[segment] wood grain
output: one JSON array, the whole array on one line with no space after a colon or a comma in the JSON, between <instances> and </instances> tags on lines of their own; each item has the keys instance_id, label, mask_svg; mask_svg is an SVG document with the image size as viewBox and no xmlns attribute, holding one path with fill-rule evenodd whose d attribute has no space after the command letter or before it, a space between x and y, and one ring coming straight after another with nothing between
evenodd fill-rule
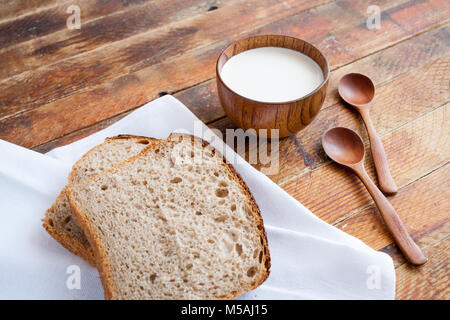
<instances>
[{"instance_id":1,"label":"wood grain","mask_svg":"<svg viewBox=\"0 0 450 320\"><path fill-rule=\"evenodd\" d=\"M125 79L129 74L152 66L164 60L227 38L247 28L254 28L283 18L294 10L302 10L310 6L304 1L295 1L289 10L277 0L271 0L263 2L256 0L247 1L233 0L229 5L202 15L198 15L155 28L148 29L119 41L115 41L107 46L99 46L90 50L88 54L76 55L67 59L4 79L0 83L0 105L5 107L0 109L0 118L2 118L35 108L37 106L68 96L87 87L91 87L102 84L109 80L113 81L122 75ZM259 15L262 19L253 19L255 13ZM98 28L94 28L91 33L98 34ZM234 13L233 19L228 18ZM219 56L216 50L215 57ZM90 45L95 47L95 42ZM114 30L111 26L108 30ZM212 73L209 78L213 77Z\"/></svg>"},{"instance_id":2,"label":"wood grain","mask_svg":"<svg viewBox=\"0 0 450 320\"><path fill-rule=\"evenodd\" d=\"M420 179L400 189L398 194L390 198L390 201L410 233L414 240L419 240L435 230L450 222L450 218L447 213L450 212L450 203L446 200L450 198L450 181L448 178L450 174L450 166L447 164ZM336 224L336 227L356 237L366 243L376 250L382 249L392 244L392 239L381 220L374 204L370 204L350 217ZM418 245L426 247L426 243L418 241ZM425 248L425 253L428 253Z\"/></svg>"},{"instance_id":3,"label":"wood grain","mask_svg":"<svg viewBox=\"0 0 450 320\"><path fill-rule=\"evenodd\" d=\"M450 223L447 222L441 225L438 225L433 229L426 230L426 232L418 237L416 235L416 240L419 246L424 249L425 252L428 252L428 249L442 241L449 236L450 232ZM391 256L393 260L395 268L397 268L406 263L407 263L402 254L394 244L392 244L380 250L381 251Z\"/></svg>"},{"instance_id":4,"label":"wood grain","mask_svg":"<svg viewBox=\"0 0 450 320\"><path fill-rule=\"evenodd\" d=\"M448 55L433 61L418 69L413 69L377 87L377 95L372 112L373 121L378 132L382 136L391 131L447 102L450 96L448 85L449 78L447 72L450 56ZM292 179L297 181L301 176L305 175L329 162L322 150L321 137L326 130L334 126L346 126L355 130L367 141L367 133L361 120L355 111L341 103L338 103L321 111L317 118L305 131L280 142L280 171L270 177L276 182L282 186L288 185ZM222 130L230 126L229 120L225 118L221 122L210 124ZM396 173L390 160L391 153L387 153L392 172L397 183L403 183L396 179ZM367 149L367 154L371 153Z\"/></svg>"},{"instance_id":5,"label":"wood grain","mask_svg":"<svg viewBox=\"0 0 450 320\"><path fill-rule=\"evenodd\" d=\"M372 111L372 118L378 133L382 135L435 108L448 101L450 94L446 89L449 78L445 73L450 61L450 56L447 55L429 63L424 66L401 75L389 82L384 83L377 88L377 94ZM287 141L287 145L281 147L286 162L286 168L282 167L278 176L273 178L277 183L284 184L288 182L291 177L296 177L322 165L323 163L328 161L321 150L320 137L327 128L334 126L346 126L356 130L367 140L367 133L365 128L356 112L342 103L338 103L327 109L323 110L316 121L305 133L301 133ZM391 167L392 173L395 179L395 170ZM391 154L387 153L389 163ZM401 182L396 180L397 184Z\"/></svg>"},{"instance_id":6,"label":"wood grain","mask_svg":"<svg viewBox=\"0 0 450 320\"><path fill-rule=\"evenodd\" d=\"M345 66L332 70L323 109L330 107L340 101L337 91L337 84L340 78L345 74L351 72L357 72L369 75L376 86L389 81L398 76L411 70L422 66L446 54L450 53L450 27L444 25L443 27L427 32L365 57ZM219 119L225 115L218 99L217 94L215 80L210 80L206 82L179 92L175 96L191 109L191 111L204 122L209 123ZM403 59L406 54L409 59Z\"/></svg>"},{"instance_id":7,"label":"wood grain","mask_svg":"<svg viewBox=\"0 0 450 320\"><path fill-rule=\"evenodd\" d=\"M366 26L367 8L373 1L332 0L300 1L254 0L250 2L239 0L222 1L210 0L165 1L133 0L104 1L98 0L55 1L51 0L5 0L0 5L0 132L0 138L44 152L92 133L113 123L137 107L165 92L172 93L183 102L202 120L222 130L233 127L219 103L214 78L214 65L219 52L232 41L251 35L275 33L300 37L316 45L328 57L332 71L327 94L322 111L306 130L291 138L282 140L280 146L280 170L272 179L313 209L315 213L393 257L397 275L397 299L450 299L448 245L450 230L448 219L449 144L448 119L449 98L448 57L450 53L450 2L443 0L388 0L376 1L382 11L380 30L368 30ZM354 112L342 105L336 93L337 80L347 72L360 72L371 76L377 87L375 125L382 135L394 177L400 185L400 191L391 201L420 245L431 259L424 267L412 269L405 261L379 221L373 204L360 184L349 181L346 172L325 158L319 140L323 131L337 124L349 126L364 134L362 123ZM66 5L81 4L83 30L66 30ZM373 165L369 154L366 165L373 178ZM217 6L216 10L208 11L209 6Z\"/></svg>"},{"instance_id":8,"label":"wood grain","mask_svg":"<svg viewBox=\"0 0 450 320\"><path fill-rule=\"evenodd\" d=\"M397 299L440 299L447 300L450 296L449 276L450 272L449 255L449 243L450 239L448 237L430 248L428 251L430 262L419 268L415 268L409 265L405 264L400 267L396 270L397 279L396 283Z\"/></svg>"},{"instance_id":9,"label":"wood grain","mask_svg":"<svg viewBox=\"0 0 450 320\"><path fill-rule=\"evenodd\" d=\"M4 0L0 12L0 23L4 23L7 20L12 19L16 19L22 15L30 14L37 11L44 10L48 9L50 7L55 6L62 1L52 0Z\"/></svg>"},{"instance_id":10,"label":"wood grain","mask_svg":"<svg viewBox=\"0 0 450 320\"><path fill-rule=\"evenodd\" d=\"M0 21L0 48L4 48L52 33L62 29L66 29L66 22L69 15L66 10L71 5L79 5L82 21L84 23L99 17L115 13L125 8L134 6L138 4L142 4L145 0L121 0L115 1L93 0L86 0L66 1L59 1L56 5L51 5L51 2L45 1L37 6L36 1L32 1L26 5L28 14L20 16L15 19ZM24 1L16 1L16 6L10 9L10 14L16 10L23 11L17 7L23 4ZM9 7L6 3L2 7L2 12L4 7Z\"/></svg>"},{"instance_id":11,"label":"wood grain","mask_svg":"<svg viewBox=\"0 0 450 320\"><path fill-rule=\"evenodd\" d=\"M90 20L86 20L84 14L84 8L95 4L91 3L79 4L83 14L82 26L81 30L70 30L64 27L57 31L47 35L34 38L28 41L8 47L0 51L0 56L8 57L8 59L0 59L0 77L5 79L11 76L19 74L25 71L48 65L121 40L140 33L149 31L156 32L156 28L200 14L204 14L211 5L211 1L199 0L176 0L170 1L159 0L155 1L146 1L141 5L137 6L130 3L122 10ZM110 1L108 6L111 10L111 4L120 5L118 1ZM225 5L231 5L237 1L225 2ZM120 28L115 27L120 24ZM144 45L141 50L145 50Z\"/></svg>"},{"instance_id":12,"label":"wood grain","mask_svg":"<svg viewBox=\"0 0 450 320\"><path fill-rule=\"evenodd\" d=\"M442 124L448 121L449 104L436 109L386 135L382 139L384 143L394 177L400 186L410 183L449 161L450 157L449 136L449 127ZM281 185L286 191L317 215L328 223L336 223L352 215L354 211L371 203L371 199L360 182L353 176L339 166L333 163L329 163ZM365 166L372 179L376 179L372 160L366 150L367 157Z\"/></svg>"},{"instance_id":13,"label":"wood grain","mask_svg":"<svg viewBox=\"0 0 450 320\"><path fill-rule=\"evenodd\" d=\"M333 71L331 74L328 92L323 108L330 107L338 102L337 83L341 76L351 71L359 72L370 75L376 86L389 81L409 71L420 67L450 52L450 29L447 25L405 41L359 60L351 64ZM197 117L206 123L210 123L225 116L224 112L217 95L215 80L210 80L199 85L181 91L174 96L184 103ZM291 160L296 161L292 169L301 172L306 168L321 165L314 152L315 144L319 136L309 140L304 138L312 132L325 130L321 124L323 120L318 120L310 124L318 129L310 129L303 134L297 135L296 143L300 154L292 155ZM78 138L84 137L87 133L93 133L122 118L127 112L120 115L98 123L93 126L72 133L68 136L53 140L38 147L35 149L44 152L48 151L55 147L63 145L74 141ZM288 171L289 161L283 159L286 164L278 174L271 177L277 182L285 177L296 173ZM294 148L292 140L284 140L281 146L283 150L282 154L288 155L287 150ZM230 127L230 123L226 118L211 126L222 128ZM408 55L408 59L403 59L404 55ZM313 142L309 144L302 141Z\"/></svg>"},{"instance_id":14,"label":"wood grain","mask_svg":"<svg viewBox=\"0 0 450 320\"><path fill-rule=\"evenodd\" d=\"M369 5L374 3L363 1L354 2L337 1L334 6L323 6L306 16L293 16L286 20L278 26L277 32L288 35L295 34L301 34L303 38L314 44L326 54L329 64L338 67L345 65L349 62L364 57L374 48L384 47L383 45L408 38L412 35L422 32L429 27L447 23L450 17L450 6L448 2L439 0L425 1L399 1L377 2L382 12L382 22L379 29L369 30L366 25L366 11ZM258 32L268 33L270 26L261 28ZM327 27L332 24L331 30ZM289 27L292 23L295 27Z\"/></svg>"},{"instance_id":15,"label":"wood grain","mask_svg":"<svg viewBox=\"0 0 450 320\"><path fill-rule=\"evenodd\" d=\"M41 106L38 111L22 114L11 120L17 124L14 134L8 135L12 132L2 132L2 138L29 147L40 144L79 129L93 124L103 119L112 117L142 104L146 101L153 99L161 89L168 92L178 91L180 87L190 86L210 78L218 51L223 48L226 42L216 44L214 48L208 46L192 51L122 77L114 81L106 82L97 87L76 93ZM393 37L389 36L389 28L399 29L397 25L386 25L385 31L376 38L386 38L381 47L367 47L362 40L360 48L355 48L356 52L364 54L379 50L411 34L406 32L398 33ZM85 117L73 117L69 126L49 125L51 121L58 122L63 119L53 110L58 107L61 113L70 113L74 108L78 109L83 108ZM301 12L296 16L318 15L330 11L330 15L337 10L332 3L322 6L320 12L312 11ZM293 21L285 21L274 23L271 27L276 31L290 23L294 25L299 23L298 19ZM331 33L336 26L336 22L331 21L321 29L325 28ZM349 21L354 24L362 23L365 19L360 13L356 22L354 17ZM351 61L352 57L341 55L342 63ZM428 20L423 23L422 28L429 28L432 23ZM349 36L356 31L350 28L345 31ZM442 19L438 14L434 23L440 23ZM325 50L332 52L336 48L329 48L325 46ZM35 99L48 99L39 95ZM441 10L441 16L445 16L446 12ZM92 74L96 73L91 69L87 69ZM107 110L100 106L109 106ZM33 108L32 104L25 108ZM418 21L420 15L417 13ZM22 134L17 133L23 130ZM41 121L45 118L45 123Z\"/></svg>"}]
</instances>

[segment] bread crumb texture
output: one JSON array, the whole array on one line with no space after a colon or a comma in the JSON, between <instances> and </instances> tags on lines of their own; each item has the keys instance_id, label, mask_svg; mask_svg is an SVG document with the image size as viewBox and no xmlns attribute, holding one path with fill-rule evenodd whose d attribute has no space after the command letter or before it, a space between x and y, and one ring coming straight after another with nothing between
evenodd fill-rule
<instances>
[{"instance_id":1,"label":"bread crumb texture","mask_svg":"<svg viewBox=\"0 0 450 320\"><path fill-rule=\"evenodd\" d=\"M123 163L118 167L69 187L69 200L79 224L88 235L88 239L95 248L106 297L114 299L200 299L233 298L260 285L268 276L270 263L267 241L259 210L248 188L233 168L224 162L222 156L201 140L186 135L172 135L167 141L155 142L141 154Z\"/></svg>"},{"instance_id":2,"label":"bread crumb texture","mask_svg":"<svg viewBox=\"0 0 450 320\"><path fill-rule=\"evenodd\" d=\"M101 144L88 151L80 160L75 163L69 177L69 182L76 183L94 174L98 174L119 164L123 161L131 157L136 155L148 146L155 139L135 136L123 135L115 137L108 138ZM57 198L51 208L48 209L43 220L43 225L49 234L70 251L80 256L85 259L93 265L95 265L95 260L93 252L90 245L83 232L76 223L73 217L66 194L64 189Z\"/></svg>"}]
</instances>

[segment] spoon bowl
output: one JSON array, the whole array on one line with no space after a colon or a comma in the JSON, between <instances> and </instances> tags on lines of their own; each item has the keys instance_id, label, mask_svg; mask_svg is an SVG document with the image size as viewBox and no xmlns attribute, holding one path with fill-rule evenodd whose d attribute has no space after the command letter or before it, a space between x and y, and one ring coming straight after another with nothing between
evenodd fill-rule
<instances>
[{"instance_id":1,"label":"spoon bowl","mask_svg":"<svg viewBox=\"0 0 450 320\"><path fill-rule=\"evenodd\" d=\"M366 106L371 103L374 97L375 93L375 87L371 79L364 75L357 73L350 73L341 78L338 86L338 90L340 95L347 103L355 106L360 107Z\"/></svg>"},{"instance_id":2,"label":"spoon bowl","mask_svg":"<svg viewBox=\"0 0 450 320\"><path fill-rule=\"evenodd\" d=\"M323 137L322 142L325 151L330 158L336 162L343 165L353 165L362 161L365 153L363 141L357 133L347 128L341 127L337 127L327 131Z\"/></svg>"}]
</instances>

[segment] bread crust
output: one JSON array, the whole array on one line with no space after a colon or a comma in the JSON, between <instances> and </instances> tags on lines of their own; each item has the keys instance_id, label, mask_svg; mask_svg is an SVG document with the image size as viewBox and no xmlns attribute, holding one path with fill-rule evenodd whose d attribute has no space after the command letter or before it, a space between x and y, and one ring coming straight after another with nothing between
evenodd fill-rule
<instances>
[{"instance_id":1,"label":"bread crust","mask_svg":"<svg viewBox=\"0 0 450 320\"><path fill-rule=\"evenodd\" d=\"M214 153L221 157L223 164L229 170L231 175L235 178L242 190L245 194L249 203L251 204L254 221L255 229L261 240L261 244L263 248L263 267L259 272L259 277L252 283L248 286L240 288L229 295L218 297L220 299L234 299L246 292L254 289L264 282L270 274L270 256L268 246L267 238L260 210L253 196L245 182L231 164L227 163L224 157L207 142L197 137L187 134L172 133L165 141L157 140L152 143L137 155L130 158L124 161L117 166L109 169L99 174L88 177L85 181L97 179L108 172L114 172L127 163L131 162L135 159L148 153L161 146L169 140L178 137L185 137L191 140L193 144L197 140L201 141L203 148L209 148ZM112 274L105 250L98 236L95 232L86 215L77 205L72 194L73 190L73 185L68 185L66 192L72 212L76 222L85 233L89 242L93 248L97 267L99 271L100 277L104 290L105 299L117 299L117 292L112 278Z\"/></svg>"},{"instance_id":2,"label":"bread crust","mask_svg":"<svg viewBox=\"0 0 450 320\"><path fill-rule=\"evenodd\" d=\"M95 232L94 232L85 215L82 211L70 197L71 191L71 187L67 188L66 193L69 199L69 203L74 217L76 222L84 232L93 250L96 262L97 269L99 273L100 278L104 291L104 295L105 299L110 300L115 300L114 291L114 284L111 279L109 265L106 260L105 257L104 249L99 239Z\"/></svg>"},{"instance_id":3,"label":"bread crust","mask_svg":"<svg viewBox=\"0 0 450 320\"><path fill-rule=\"evenodd\" d=\"M57 231L51 223L51 218L50 214L55 210L56 205L58 201L62 201L62 197L66 196L64 188L60 193L55 201L51 207L46 211L45 216L42 220L43 226L48 233L58 242L65 248L74 254L79 256L88 262L93 266L96 267L96 260L92 248L87 246L82 242L75 238L62 233Z\"/></svg>"},{"instance_id":4,"label":"bread crust","mask_svg":"<svg viewBox=\"0 0 450 320\"><path fill-rule=\"evenodd\" d=\"M55 209L57 203L61 200L63 196L66 196L66 187L60 193L50 208L45 213L45 217L41 220L46 231L58 242L69 251L79 256L89 262L92 266L96 266L96 260L93 249L77 239L66 234L59 232L50 224L51 214ZM68 178L68 184L73 184L75 172L77 169L79 164L83 161L93 152L114 140L123 139L143 139L151 142L158 139L148 137L131 135L121 135L106 138L104 142L92 148L77 161L73 166Z\"/></svg>"},{"instance_id":5,"label":"bread crust","mask_svg":"<svg viewBox=\"0 0 450 320\"><path fill-rule=\"evenodd\" d=\"M108 144L115 140L123 140L138 139L147 140L149 143L158 139L148 137L140 136L129 135L123 134L122 134L115 136L111 137L107 137L104 141L104 142L92 148L79 159L72 167L72 169L68 177L68 184L73 184L75 179L74 179L78 166L93 152L102 147L106 144Z\"/></svg>"},{"instance_id":6,"label":"bread crust","mask_svg":"<svg viewBox=\"0 0 450 320\"><path fill-rule=\"evenodd\" d=\"M109 263L106 259L106 256L104 248L98 236L94 231L85 214L76 204L72 196L72 185L69 184L66 188L66 193L75 221L85 234L93 250L96 262L96 264L104 291L104 297L108 300L116 300L116 292L114 283L112 279ZM116 167L111 168L103 172L103 173L86 178L86 180L92 180L97 178L102 174L106 174L106 172L111 172L116 170L127 162L131 161L153 147L162 143L158 140L156 140L137 155L125 160Z\"/></svg>"}]
</instances>

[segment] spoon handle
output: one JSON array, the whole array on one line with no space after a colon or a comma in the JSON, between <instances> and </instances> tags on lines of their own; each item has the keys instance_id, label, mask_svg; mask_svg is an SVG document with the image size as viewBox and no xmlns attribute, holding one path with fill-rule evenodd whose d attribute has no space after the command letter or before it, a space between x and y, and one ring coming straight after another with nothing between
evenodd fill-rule
<instances>
[{"instance_id":1,"label":"spoon handle","mask_svg":"<svg viewBox=\"0 0 450 320\"><path fill-rule=\"evenodd\" d=\"M370 141L371 150L377 173L380 188L382 192L388 195L397 193L397 187L391 175L387 160L386 154L381 140L379 137L371 120L368 109L366 110L360 110L361 115L367 129Z\"/></svg>"},{"instance_id":2,"label":"spoon handle","mask_svg":"<svg viewBox=\"0 0 450 320\"><path fill-rule=\"evenodd\" d=\"M353 168L364 184L374 200L377 207L388 229L399 247L408 261L415 265L423 265L428 259L421 249L417 245L406 230L395 210L390 203L373 182L367 174L362 164L359 168Z\"/></svg>"}]
</instances>

